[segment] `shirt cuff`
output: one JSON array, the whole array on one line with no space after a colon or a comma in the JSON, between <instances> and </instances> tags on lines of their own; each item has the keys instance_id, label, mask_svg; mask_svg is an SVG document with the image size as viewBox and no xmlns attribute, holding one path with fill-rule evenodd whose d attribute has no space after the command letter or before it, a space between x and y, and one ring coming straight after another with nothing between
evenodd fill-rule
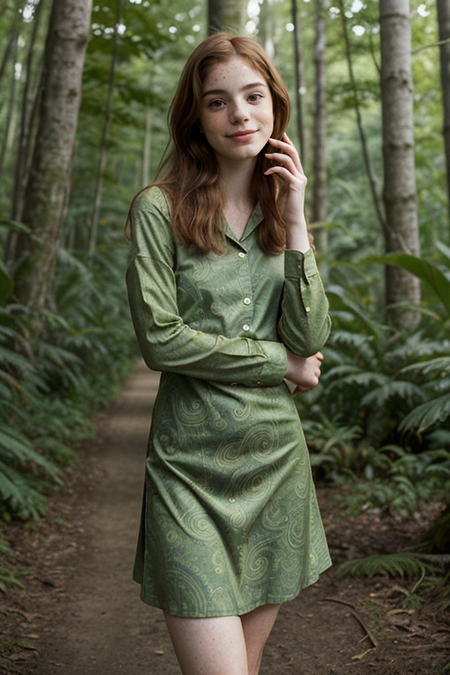
<instances>
[{"instance_id":1,"label":"shirt cuff","mask_svg":"<svg viewBox=\"0 0 450 675\"><path fill-rule=\"evenodd\" d=\"M311 248L304 253L294 250L285 250L285 278L302 279L305 284L309 284L309 279L318 273L318 269L313 250Z\"/></svg>"},{"instance_id":2,"label":"shirt cuff","mask_svg":"<svg viewBox=\"0 0 450 675\"><path fill-rule=\"evenodd\" d=\"M264 341L262 344L263 348L268 360L261 368L255 383L256 386L276 386L282 383L285 376L287 368L287 354L285 346L279 342Z\"/></svg>"}]
</instances>

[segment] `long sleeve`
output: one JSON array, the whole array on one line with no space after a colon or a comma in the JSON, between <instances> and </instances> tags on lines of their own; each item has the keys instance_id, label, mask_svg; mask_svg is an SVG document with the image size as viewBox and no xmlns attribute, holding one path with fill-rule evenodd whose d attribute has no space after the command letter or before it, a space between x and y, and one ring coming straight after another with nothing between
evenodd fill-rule
<instances>
[{"instance_id":1,"label":"long sleeve","mask_svg":"<svg viewBox=\"0 0 450 675\"><path fill-rule=\"evenodd\" d=\"M196 330L187 325L180 316L177 304L176 276L174 270L176 250L167 216L158 207L158 199L152 201L141 196L135 202L131 213L132 253L127 272L127 285L132 318L135 330L144 360L151 369L176 373L221 383L236 383L248 386L274 386L281 383L286 371L287 359L284 346L278 342L240 337L235 338Z\"/></svg>"},{"instance_id":2,"label":"long sleeve","mask_svg":"<svg viewBox=\"0 0 450 675\"><path fill-rule=\"evenodd\" d=\"M328 303L312 249L303 254L299 251L289 250L285 252L285 280L281 310L281 316L278 326L279 335L288 349L299 356L307 357L313 355L323 347L330 332L331 322L328 312Z\"/></svg>"}]
</instances>

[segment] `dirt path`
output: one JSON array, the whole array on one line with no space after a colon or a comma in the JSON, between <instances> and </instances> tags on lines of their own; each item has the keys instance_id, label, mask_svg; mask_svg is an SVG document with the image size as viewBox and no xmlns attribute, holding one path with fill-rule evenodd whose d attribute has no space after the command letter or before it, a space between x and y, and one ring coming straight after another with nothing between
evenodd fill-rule
<instances>
[{"instance_id":1,"label":"dirt path","mask_svg":"<svg viewBox=\"0 0 450 675\"><path fill-rule=\"evenodd\" d=\"M144 605L139 598L139 586L130 579L140 514L146 447L151 411L159 377L140 365L132 379L128 380L119 399L101 422L101 444L97 451L98 472L101 478L83 499L84 523L83 550L79 552L56 608L57 622L53 621L42 647L42 657L37 665L36 673L40 675L107 675L155 673L178 674L178 666L171 651L159 611ZM158 658L155 652L165 652Z\"/></svg>"},{"instance_id":2,"label":"dirt path","mask_svg":"<svg viewBox=\"0 0 450 675\"><path fill-rule=\"evenodd\" d=\"M0 632L5 636L8 632L7 659L0 661L0 673L29 675L180 675L160 611L144 605L139 598L139 587L130 578L138 528L143 479L143 468L151 409L159 378L140 365L126 383L118 402L98 418L99 439L80 451L82 466L76 470L64 493L55 498L50 515L35 532L25 533L17 548L30 572L23 590L8 591L5 605L0 615ZM266 649L261 675L284 675L288 673L307 675L366 675L438 675L450 657L447 642L450 631L426 618L405 613L395 603L389 606L392 584L370 581L336 581L330 571L296 600L284 606ZM336 517L336 508L325 499L322 507L333 556L338 558L367 537L368 522ZM393 524L371 523L376 536L392 530ZM392 610L401 621L386 623L386 606Z\"/></svg>"}]
</instances>

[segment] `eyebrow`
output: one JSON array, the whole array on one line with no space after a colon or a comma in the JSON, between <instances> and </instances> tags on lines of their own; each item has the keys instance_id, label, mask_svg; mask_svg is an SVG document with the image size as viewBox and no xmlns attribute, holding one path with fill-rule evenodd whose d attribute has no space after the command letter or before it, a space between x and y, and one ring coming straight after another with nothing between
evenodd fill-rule
<instances>
[{"instance_id":1,"label":"eyebrow","mask_svg":"<svg viewBox=\"0 0 450 675\"><path fill-rule=\"evenodd\" d=\"M212 89L205 92L202 96L202 98L211 95L222 95L228 93L227 90L221 89ZM243 87L241 91L245 91L251 89L262 86L267 88L268 85L262 81L257 81L257 82L249 84Z\"/></svg>"}]
</instances>

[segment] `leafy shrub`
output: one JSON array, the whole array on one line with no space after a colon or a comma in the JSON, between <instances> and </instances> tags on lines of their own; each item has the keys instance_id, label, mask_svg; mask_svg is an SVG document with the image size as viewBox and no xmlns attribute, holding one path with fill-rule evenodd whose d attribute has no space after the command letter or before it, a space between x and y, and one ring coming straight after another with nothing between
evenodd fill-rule
<instances>
[{"instance_id":1,"label":"leafy shrub","mask_svg":"<svg viewBox=\"0 0 450 675\"><path fill-rule=\"evenodd\" d=\"M69 443L93 435L89 417L96 408L109 404L118 393L120 382L128 372L137 352L129 316L123 278L125 247L111 245L111 237L108 249L98 251L94 259L86 263L81 257L60 249L54 292L54 307L39 313L12 301L15 283L4 266L1 273L8 280L0 313L0 516L6 519L17 517L22 519L37 518L46 513L45 494L59 486L62 480L62 468L74 462L77 458Z\"/></svg>"},{"instance_id":2,"label":"leafy shrub","mask_svg":"<svg viewBox=\"0 0 450 675\"><path fill-rule=\"evenodd\" d=\"M332 285L327 289L334 326L329 342L324 350L325 358L321 383L316 389L297 399L300 413L304 419L305 432L312 452L311 463L325 479L340 483L350 480L350 489L342 492L351 512L370 507L390 508L404 515L416 508L419 500L447 494L450 487L450 358L449 319L439 317L443 305L446 311L450 292L450 251L442 247L445 256L439 269L424 261L408 256L408 267L422 272L422 276L437 286L425 301L421 329L409 334L402 333L383 323L373 309L366 286L360 281L351 285Z\"/></svg>"}]
</instances>

